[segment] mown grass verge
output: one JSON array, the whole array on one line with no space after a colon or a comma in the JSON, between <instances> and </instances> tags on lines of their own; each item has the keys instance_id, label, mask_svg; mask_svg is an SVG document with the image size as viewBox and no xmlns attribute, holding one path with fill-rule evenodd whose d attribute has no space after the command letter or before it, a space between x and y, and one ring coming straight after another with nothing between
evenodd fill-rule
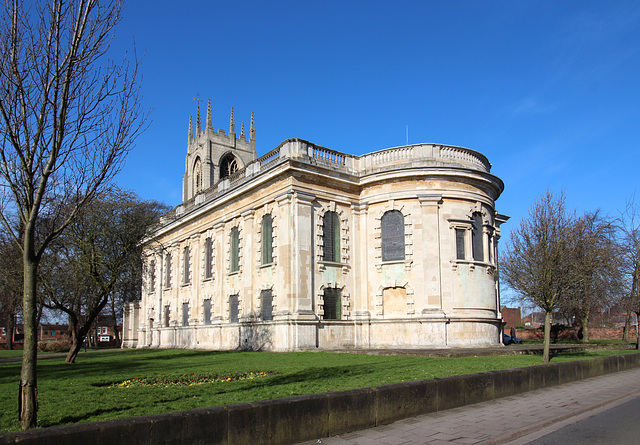
<instances>
[{"instance_id":1,"label":"mown grass verge","mask_svg":"<svg viewBox=\"0 0 640 445\"><path fill-rule=\"evenodd\" d=\"M278 353L188 351L184 350L116 350L107 352L80 354L75 365L66 364L62 356L38 361L39 426L43 427L151 414L251 401L357 388L409 381L534 365L540 364L540 357L530 355L441 358L437 357L381 356L358 354L316 352ZM0 392L3 402L0 406L0 432L18 431L17 402L20 362L0 363ZM609 350L562 354L554 358L554 362L582 359L621 353L633 353L633 350L617 351ZM168 384L126 384L136 379ZM188 379L197 379L201 383L190 385Z\"/></svg>"}]
</instances>

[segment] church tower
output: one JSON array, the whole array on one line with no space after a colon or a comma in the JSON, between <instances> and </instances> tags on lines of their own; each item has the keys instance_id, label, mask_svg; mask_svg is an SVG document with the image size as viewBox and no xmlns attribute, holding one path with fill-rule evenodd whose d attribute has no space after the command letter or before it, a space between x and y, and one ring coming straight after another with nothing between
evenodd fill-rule
<instances>
[{"instance_id":1,"label":"church tower","mask_svg":"<svg viewBox=\"0 0 640 445\"><path fill-rule=\"evenodd\" d=\"M235 131L235 120L233 107L231 108L230 123L228 136L222 128L216 132L213 127L210 100L208 100L205 128L201 130L200 113L200 106L198 105L196 120L196 127L194 133L192 117L189 119L188 142L185 171L183 179L183 202L188 201L226 177L231 175L256 159L254 115L251 114L250 128L248 141L245 134L243 121L241 127L241 135L237 137Z\"/></svg>"}]
</instances>

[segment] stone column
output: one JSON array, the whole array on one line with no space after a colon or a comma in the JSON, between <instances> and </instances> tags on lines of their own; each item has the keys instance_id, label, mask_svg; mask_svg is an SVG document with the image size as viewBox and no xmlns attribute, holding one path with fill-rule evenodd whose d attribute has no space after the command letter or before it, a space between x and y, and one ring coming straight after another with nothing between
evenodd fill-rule
<instances>
[{"instance_id":1,"label":"stone column","mask_svg":"<svg viewBox=\"0 0 640 445\"><path fill-rule=\"evenodd\" d=\"M293 224L291 228L292 254L292 282L293 310L296 318L315 318L314 303L314 275L315 269L314 246L314 217L312 205L316 195L297 191L293 191L292 208Z\"/></svg>"},{"instance_id":2,"label":"stone column","mask_svg":"<svg viewBox=\"0 0 640 445\"><path fill-rule=\"evenodd\" d=\"M212 312L213 319L217 321L222 321L225 317L228 300L228 296L224 285L227 280L227 273L226 266L228 259L226 256L224 247L225 243L224 223L220 222L213 225L214 234L212 242L212 248L215 254L214 256L215 260L213 266L215 270L217 293L214 297Z\"/></svg>"},{"instance_id":3,"label":"stone column","mask_svg":"<svg viewBox=\"0 0 640 445\"><path fill-rule=\"evenodd\" d=\"M255 315L255 302L256 296L252 287L254 271L256 267L256 263L254 259L255 246L254 227L255 212L252 208L241 213L241 217L243 218L242 243L243 254L241 259L242 263L241 272L242 270L242 289L243 287L244 313L245 317L249 315Z\"/></svg>"},{"instance_id":4,"label":"stone column","mask_svg":"<svg viewBox=\"0 0 640 445\"><path fill-rule=\"evenodd\" d=\"M369 319L371 315L375 310L373 299L373 295L368 291L369 284L368 275L369 268L368 249L368 203L351 203L352 215L352 228L351 233L353 237L353 245L351 263L353 266L353 271L350 288L353 289L353 319Z\"/></svg>"},{"instance_id":5,"label":"stone column","mask_svg":"<svg viewBox=\"0 0 640 445\"><path fill-rule=\"evenodd\" d=\"M421 256L423 261L422 268L423 297L420 301L422 308L417 307L423 314L431 312L435 309L442 310L443 306L442 283L442 255L440 213L440 206L442 203L442 195L418 195L422 211L422 248L423 252Z\"/></svg>"}]
</instances>

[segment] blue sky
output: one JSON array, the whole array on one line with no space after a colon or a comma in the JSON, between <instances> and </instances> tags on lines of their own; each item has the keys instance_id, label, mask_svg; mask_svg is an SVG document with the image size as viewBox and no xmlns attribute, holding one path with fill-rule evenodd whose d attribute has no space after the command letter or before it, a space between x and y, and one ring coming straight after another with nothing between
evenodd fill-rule
<instances>
[{"instance_id":1,"label":"blue sky","mask_svg":"<svg viewBox=\"0 0 640 445\"><path fill-rule=\"evenodd\" d=\"M159 200L173 206L180 203L189 115L196 115L196 96L202 99L203 117L207 99L212 101L214 127L228 130L230 107L235 107L236 129L255 112L258 156L267 152L287 138L299 137L329 148L356 155L405 144L408 125L410 143L433 142L467 147L484 153L493 165L492 172L505 182L505 190L496 205L498 211L513 218L503 227L505 235L525 216L533 201L548 189L565 192L569 206L584 210L600 209L614 216L637 191L640 149L640 1L455 1L182 1L129 1L110 52L115 59L135 42L138 53L143 54L143 106L152 110L149 128L140 138L117 179L121 187L135 190L142 198Z\"/></svg>"}]
</instances>

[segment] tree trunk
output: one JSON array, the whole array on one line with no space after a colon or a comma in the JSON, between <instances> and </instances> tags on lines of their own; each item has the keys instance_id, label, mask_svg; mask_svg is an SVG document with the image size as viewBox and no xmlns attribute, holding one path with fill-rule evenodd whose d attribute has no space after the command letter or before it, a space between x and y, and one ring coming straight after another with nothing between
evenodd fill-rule
<instances>
[{"instance_id":1,"label":"tree trunk","mask_svg":"<svg viewBox=\"0 0 640 445\"><path fill-rule=\"evenodd\" d=\"M76 358L82 347L83 342L84 338L77 334L74 329L72 332L72 343L69 351L66 357L65 362L70 363L75 363Z\"/></svg>"},{"instance_id":2,"label":"tree trunk","mask_svg":"<svg viewBox=\"0 0 640 445\"><path fill-rule=\"evenodd\" d=\"M7 317L6 341L6 346L7 350L13 350L13 338L15 330L15 320L16 318L15 313L10 313Z\"/></svg>"},{"instance_id":3,"label":"tree trunk","mask_svg":"<svg viewBox=\"0 0 640 445\"><path fill-rule=\"evenodd\" d=\"M585 314L582 318L582 335L583 333L582 343L589 343L589 325L588 327L589 321L589 314Z\"/></svg>"},{"instance_id":4,"label":"tree trunk","mask_svg":"<svg viewBox=\"0 0 640 445\"><path fill-rule=\"evenodd\" d=\"M551 323L551 312L547 311L545 313L544 331L543 350L543 357L542 361L547 364L550 360L550 345Z\"/></svg>"},{"instance_id":5,"label":"tree trunk","mask_svg":"<svg viewBox=\"0 0 640 445\"><path fill-rule=\"evenodd\" d=\"M24 244L23 266L24 270L23 316L24 328L24 344L18 403L20 426L24 430L37 427L37 413L38 409L37 400L37 318L36 297L37 261L33 253L33 239L27 235Z\"/></svg>"},{"instance_id":6,"label":"tree trunk","mask_svg":"<svg viewBox=\"0 0 640 445\"><path fill-rule=\"evenodd\" d=\"M625 323L623 331L623 342L628 343L630 342L630 337L631 317L631 312L627 310L627 313L625 317Z\"/></svg>"}]
</instances>

